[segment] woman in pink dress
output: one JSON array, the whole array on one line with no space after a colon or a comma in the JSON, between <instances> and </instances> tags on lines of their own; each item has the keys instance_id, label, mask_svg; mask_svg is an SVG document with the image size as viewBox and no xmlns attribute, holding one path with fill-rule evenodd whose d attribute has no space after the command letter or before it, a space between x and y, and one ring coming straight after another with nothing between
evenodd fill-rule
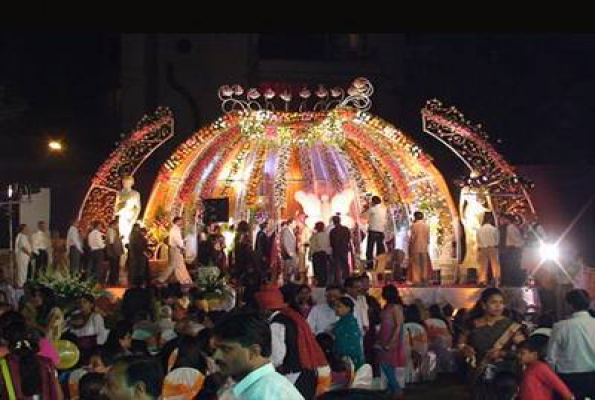
<instances>
[{"instance_id":1,"label":"woman in pink dress","mask_svg":"<svg viewBox=\"0 0 595 400\"><path fill-rule=\"evenodd\" d=\"M387 302L381 312L381 320L378 344L378 361L380 365L382 375L386 378L389 390L396 396L401 394L405 384L404 374L405 370L405 349L403 323L404 320L402 302L397 288L392 285L385 285L382 290L382 297Z\"/></svg>"}]
</instances>

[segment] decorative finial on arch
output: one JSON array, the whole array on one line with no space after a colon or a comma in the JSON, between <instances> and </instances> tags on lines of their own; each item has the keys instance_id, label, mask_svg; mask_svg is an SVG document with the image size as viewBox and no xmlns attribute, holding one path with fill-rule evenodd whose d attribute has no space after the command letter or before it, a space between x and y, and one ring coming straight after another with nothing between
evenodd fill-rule
<instances>
[{"instance_id":1,"label":"decorative finial on arch","mask_svg":"<svg viewBox=\"0 0 595 400\"><path fill-rule=\"evenodd\" d=\"M337 86L329 88L320 83L315 90L302 85L298 86L286 85L282 88L276 90L272 87L250 88L246 90L240 85L226 85L219 87L218 96L221 102L221 108L224 113L239 112L237 111L248 113L252 111L277 111L275 110L304 112L311 111L329 111L337 107L349 107L364 111L368 111L371 107L372 103L370 98L374 91L373 84L366 78L360 77L355 79L347 90Z\"/></svg>"}]
</instances>

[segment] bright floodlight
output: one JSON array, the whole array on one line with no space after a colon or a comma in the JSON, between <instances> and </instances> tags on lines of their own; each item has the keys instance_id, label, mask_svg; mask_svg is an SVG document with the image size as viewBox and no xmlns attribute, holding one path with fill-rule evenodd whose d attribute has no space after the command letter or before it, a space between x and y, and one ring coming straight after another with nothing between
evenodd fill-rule
<instances>
[{"instance_id":1,"label":"bright floodlight","mask_svg":"<svg viewBox=\"0 0 595 400\"><path fill-rule=\"evenodd\" d=\"M557 261L559 256L559 249L556 243L541 243L540 250L541 259L544 261Z\"/></svg>"},{"instance_id":2,"label":"bright floodlight","mask_svg":"<svg viewBox=\"0 0 595 400\"><path fill-rule=\"evenodd\" d=\"M63 148L61 142L60 142L56 140L52 140L48 142L48 146L50 150L55 151L61 151Z\"/></svg>"}]
</instances>

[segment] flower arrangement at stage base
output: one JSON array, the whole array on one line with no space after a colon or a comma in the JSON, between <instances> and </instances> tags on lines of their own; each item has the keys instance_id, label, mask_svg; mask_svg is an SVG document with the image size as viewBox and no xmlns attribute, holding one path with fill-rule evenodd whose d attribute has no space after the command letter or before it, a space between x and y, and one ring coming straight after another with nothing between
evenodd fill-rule
<instances>
[{"instance_id":1,"label":"flower arrangement at stage base","mask_svg":"<svg viewBox=\"0 0 595 400\"><path fill-rule=\"evenodd\" d=\"M201 292L202 292L205 303L204 307L208 310L220 309L223 303L234 301L235 295L234 291L227 281L227 275L215 266L211 265L204 267L199 267L196 272L195 283Z\"/></svg>"},{"instance_id":2,"label":"flower arrangement at stage base","mask_svg":"<svg viewBox=\"0 0 595 400\"><path fill-rule=\"evenodd\" d=\"M95 298L103 293L94 280L90 278L83 278L82 274L77 272L72 273L68 270L61 270L53 268L49 268L40 272L33 282L33 284L51 289L55 293L57 304L62 308L66 308L72 306L75 300L84 295L93 295Z\"/></svg>"}]
</instances>

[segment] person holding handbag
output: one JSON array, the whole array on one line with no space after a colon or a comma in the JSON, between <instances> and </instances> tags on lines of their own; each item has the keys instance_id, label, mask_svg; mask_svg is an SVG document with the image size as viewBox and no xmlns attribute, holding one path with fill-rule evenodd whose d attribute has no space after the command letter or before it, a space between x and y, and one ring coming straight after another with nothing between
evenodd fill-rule
<instances>
[{"instance_id":1,"label":"person holding handbag","mask_svg":"<svg viewBox=\"0 0 595 400\"><path fill-rule=\"evenodd\" d=\"M475 317L470 320L469 327L459 338L457 347L469 366L469 379L473 392L473 398L485 400L496 399L498 392L515 390L516 382L509 378L516 369L514 346L526 339L521 325L504 315L505 307L505 300L501 291L496 288L489 288L483 291L472 313Z\"/></svg>"}]
</instances>

